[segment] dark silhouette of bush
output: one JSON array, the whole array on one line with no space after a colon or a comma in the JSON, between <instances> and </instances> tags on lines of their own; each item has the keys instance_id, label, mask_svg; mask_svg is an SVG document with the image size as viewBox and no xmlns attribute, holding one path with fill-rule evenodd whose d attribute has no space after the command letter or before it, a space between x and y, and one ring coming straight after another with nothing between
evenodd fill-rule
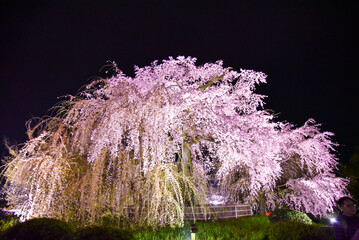
<instances>
[{"instance_id":1,"label":"dark silhouette of bush","mask_svg":"<svg viewBox=\"0 0 359 240\"><path fill-rule=\"evenodd\" d=\"M5 231L3 238L5 240L14 240L12 239L21 240L72 240L74 235L75 229L70 223L64 222L60 220L47 218L39 218L35 219L32 219L14 226Z\"/></svg>"},{"instance_id":2,"label":"dark silhouette of bush","mask_svg":"<svg viewBox=\"0 0 359 240\"><path fill-rule=\"evenodd\" d=\"M99 226L89 226L78 230L75 235L74 240L130 240L134 239L132 233L126 230L118 229L118 228Z\"/></svg>"},{"instance_id":3,"label":"dark silhouette of bush","mask_svg":"<svg viewBox=\"0 0 359 240\"><path fill-rule=\"evenodd\" d=\"M316 225L311 225L296 221L287 221L285 222L277 222L270 225L268 229L268 239L271 240L289 240L287 239L294 240L334 240L334 236L332 232L325 229L322 229Z\"/></svg>"},{"instance_id":4,"label":"dark silhouette of bush","mask_svg":"<svg viewBox=\"0 0 359 240\"><path fill-rule=\"evenodd\" d=\"M0 235L8 229L15 225L20 223L19 217L13 215L11 216L1 216L0 219Z\"/></svg>"}]
</instances>

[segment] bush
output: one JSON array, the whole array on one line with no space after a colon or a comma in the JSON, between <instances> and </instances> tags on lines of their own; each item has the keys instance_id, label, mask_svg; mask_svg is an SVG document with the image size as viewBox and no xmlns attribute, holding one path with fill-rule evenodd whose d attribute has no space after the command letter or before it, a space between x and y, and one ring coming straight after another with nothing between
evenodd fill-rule
<instances>
[{"instance_id":1,"label":"bush","mask_svg":"<svg viewBox=\"0 0 359 240\"><path fill-rule=\"evenodd\" d=\"M270 225L268 232L268 239L271 240L289 240L287 239L294 240L334 240L334 236L332 230L329 228L318 227L317 225L309 225L301 222L295 221L289 221L285 222L277 222Z\"/></svg>"},{"instance_id":2,"label":"bush","mask_svg":"<svg viewBox=\"0 0 359 240\"><path fill-rule=\"evenodd\" d=\"M287 221L285 222L277 222L270 225L268 232L268 239L271 240L285 240L292 239L290 240L311 239L308 237L310 237L314 234L315 230L313 229L316 227L295 221Z\"/></svg>"},{"instance_id":3,"label":"bush","mask_svg":"<svg viewBox=\"0 0 359 240\"><path fill-rule=\"evenodd\" d=\"M96 226L87 226L89 227L85 227L78 230L75 235L74 240L100 240L104 239L109 240L129 240L134 239L132 234L128 231L117 228L112 227Z\"/></svg>"},{"instance_id":4,"label":"bush","mask_svg":"<svg viewBox=\"0 0 359 240\"><path fill-rule=\"evenodd\" d=\"M308 215L302 212L294 210L281 209L277 209L270 214L269 218L270 222L274 223L278 222L293 221L301 222L307 224L312 224L312 220L310 219Z\"/></svg>"},{"instance_id":5,"label":"bush","mask_svg":"<svg viewBox=\"0 0 359 240\"><path fill-rule=\"evenodd\" d=\"M39 218L35 219L32 219L14 226L5 231L3 238L5 240L10 240L14 239L19 240L70 240L73 238L73 233L75 232L75 228L71 224L64 222L60 220L47 218Z\"/></svg>"},{"instance_id":6,"label":"bush","mask_svg":"<svg viewBox=\"0 0 359 240\"><path fill-rule=\"evenodd\" d=\"M20 223L19 217L15 216L4 216L0 218L0 234L4 232L8 229L14 226L19 223Z\"/></svg>"}]
</instances>

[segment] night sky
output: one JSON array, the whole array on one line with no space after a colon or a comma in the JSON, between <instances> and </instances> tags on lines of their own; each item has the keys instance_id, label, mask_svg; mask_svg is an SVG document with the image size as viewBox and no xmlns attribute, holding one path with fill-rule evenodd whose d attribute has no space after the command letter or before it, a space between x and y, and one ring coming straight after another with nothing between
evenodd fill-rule
<instances>
[{"instance_id":1,"label":"night sky","mask_svg":"<svg viewBox=\"0 0 359 240\"><path fill-rule=\"evenodd\" d=\"M333 140L341 145L337 147L339 160L344 163L350 159L355 146L359 145L358 80L358 1L255 1L172 1L119 1L37 1L27 2L1 1L0 9L0 137L9 139L12 144L26 142L25 122L33 117L40 117L51 114L50 108L64 98L58 98L67 94L75 95L81 87L88 83L96 76L107 77L105 70L99 71L110 60L116 62L125 75L134 76L134 64L143 67L154 61L182 55L196 57L198 65L222 59L226 67L250 69L266 73L268 83L257 88L256 92L267 95L265 108L274 110L278 115L278 120L285 120L300 126L310 117L323 124L322 129L336 134ZM0 157L7 154L2 144Z\"/></svg>"}]
</instances>

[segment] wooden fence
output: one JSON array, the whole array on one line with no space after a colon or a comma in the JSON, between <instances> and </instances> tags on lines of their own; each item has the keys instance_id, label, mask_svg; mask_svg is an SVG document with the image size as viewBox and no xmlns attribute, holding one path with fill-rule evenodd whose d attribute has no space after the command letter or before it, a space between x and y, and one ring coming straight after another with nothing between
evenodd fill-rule
<instances>
[{"instance_id":1,"label":"wooden fence","mask_svg":"<svg viewBox=\"0 0 359 240\"><path fill-rule=\"evenodd\" d=\"M251 216L253 215L252 210L250 205L235 204L231 204L229 205L217 205L202 207L193 207L195 208L187 207L185 209L185 214L184 219L187 220L202 220L223 219L236 218L246 216Z\"/></svg>"}]
</instances>

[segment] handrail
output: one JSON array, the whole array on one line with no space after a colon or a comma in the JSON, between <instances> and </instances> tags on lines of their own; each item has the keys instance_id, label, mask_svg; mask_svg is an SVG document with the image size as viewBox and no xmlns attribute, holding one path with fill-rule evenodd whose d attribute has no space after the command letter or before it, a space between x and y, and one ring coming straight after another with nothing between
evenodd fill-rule
<instances>
[{"instance_id":1,"label":"handrail","mask_svg":"<svg viewBox=\"0 0 359 240\"><path fill-rule=\"evenodd\" d=\"M221 219L236 218L246 216L252 216L253 214L252 210L250 205L240 204L231 204L227 205L212 205L201 207L200 206L196 207L185 207L184 212L185 210L185 217L184 215L185 220L202 220Z\"/></svg>"}]
</instances>

